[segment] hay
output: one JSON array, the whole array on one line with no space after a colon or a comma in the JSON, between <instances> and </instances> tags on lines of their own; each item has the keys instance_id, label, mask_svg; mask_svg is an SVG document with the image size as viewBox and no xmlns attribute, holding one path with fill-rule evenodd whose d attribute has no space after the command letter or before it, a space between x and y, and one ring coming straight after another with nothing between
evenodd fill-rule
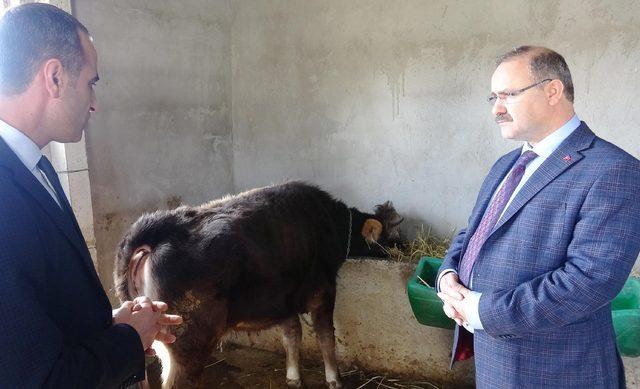
<instances>
[{"instance_id":1,"label":"hay","mask_svg":"<svg viewBox=\"0 0 640 389\"><path fill-rule=\"evenodd\" d=\"M362 372L358 372L363 382L356 389L374 388L377 389L381 388L394 389L440 389L438 386L428 381L407 381L395 378L390 378L386 376L377 375L369 376Z\"/></svg>"},{"instance_id":2,"label":"hay","mask_svg":"<svg viewBox=\"0 0 640 389\"><path fill-rule=\"evenodd\" d=\"M382 249L388 254L390 260L408 263L418 263L420 258L426 256L430 257L443 258L451 242L451 236L446 238L442 238L432 233L431 228L425 231L424 226L421 226L414 239L406 243L400 247L386 247Z\"/></svg>"},{"instance_id":3,"label":"hay","mask_svg":"<svg viewBox=\"0 0 640 389\"><path fill-rule=\"evenodd\" d=\"M367 373L356 366L352 366L350 370L341 372L340 376L345 387L349 387L357 389L377 389L381 388L394 389L442 389L437 385L427 380L413 380L409 378L396 378L385 375ZM307 369L303 368L302 371L314 373L319 377L324 378L324 369ZM279 369L273 369L274 372L283 372L287 369Z\"/></svg>"}]
</instances>

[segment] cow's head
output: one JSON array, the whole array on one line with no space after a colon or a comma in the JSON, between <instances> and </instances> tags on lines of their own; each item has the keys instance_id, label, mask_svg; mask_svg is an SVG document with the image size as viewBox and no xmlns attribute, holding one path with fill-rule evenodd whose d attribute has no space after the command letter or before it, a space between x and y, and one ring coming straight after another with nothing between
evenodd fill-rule
<instances>
[{"instance_id":1,"label":"cow's head","mask_svg":"<svg viewBox=\"0 0 640 389\"><path fill-rule=\"evenodd\" d=\"M401 243L400 230L399 226L404 219L398 214L390 201L388 201L375 207L373 215L361 213L356 210L352 209L353 225L352 229L354 233L359 232L357 236L352 236L350 256L368 256L381 257L388 256L384 248L393 246Z\"/></svg>"}]
</instances>

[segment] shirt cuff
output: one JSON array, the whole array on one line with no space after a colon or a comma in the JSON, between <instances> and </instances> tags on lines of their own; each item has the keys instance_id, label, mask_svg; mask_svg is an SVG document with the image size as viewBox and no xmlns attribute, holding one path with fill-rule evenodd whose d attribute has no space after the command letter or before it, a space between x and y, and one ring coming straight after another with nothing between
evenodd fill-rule
<instances>
[{"instance_id":1,"label":"shirt cuff","mask_svg":"<svg viewBox=\"0 0 640 389\"><path fill-rule=\"evenodd\" d=\"M448 269L444 270L439 274L437 279L436 282L436 289L439 293L440 291L440 281L443 276L447 274L452 272L456 274L457 275L458 273L453 269Z\"/></svg>"},{"instance_id":2,"label":"shirt cuff","mask_svg":"<svg viewBox=\"0 0 640 389\"><path fill-rule=\"evenodd\" d=\"M482 293L472 291L462 300L463 302L465 316L467 320L467 323L465 323L465 328L470 327L476 330L482 330L484 329L479 316L479 303Z\"/></svg>"}]
</instances>

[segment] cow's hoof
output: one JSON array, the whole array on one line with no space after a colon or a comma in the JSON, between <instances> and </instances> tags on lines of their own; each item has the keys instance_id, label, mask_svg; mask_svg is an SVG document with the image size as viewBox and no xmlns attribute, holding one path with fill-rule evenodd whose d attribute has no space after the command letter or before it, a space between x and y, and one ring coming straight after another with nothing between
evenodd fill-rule
<instances>
[{"instance_id":1,"label":"cow's hoof","mask_svg":"<svg viewBox=\"0 0 640 389\"><path fill-rule=\"evenodd\" d=\"M329 389L338 389L342 388L342 384L338 381L331 381L326 383Z\"/></svg>"},{"instance_id":2,"label":"cow's hoof","mask_svg":"<svg viewBox=\"0 0 640 389\"><path fill-rule=\"evenodd\" d=\"M302 380L300 379L287 379L287 381L286 382L288 387L293 388L302 388L303 386Z\"/></svg>"}]
</instances>

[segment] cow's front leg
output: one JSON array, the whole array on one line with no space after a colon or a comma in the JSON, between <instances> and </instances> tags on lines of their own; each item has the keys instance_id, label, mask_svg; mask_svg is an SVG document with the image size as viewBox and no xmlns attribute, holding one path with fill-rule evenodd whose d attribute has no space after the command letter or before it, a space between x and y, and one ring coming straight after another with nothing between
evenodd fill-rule
<instances>
[{"instance_id":1,"label":"cow's front leg","mask_svg":"<svg viewBox=\"0 0 640 389\"><path fill-rule=\"evenodd\" d=\"M302 332L299 317L296 315L281 323L280 325L283 331L283 336L282 340L286 355L286 374L287 386L297 388L303 387L300 373L300 352Z\"/></svg>"},{"instance_id":2,"label":"cow's front leg","mask_svg":"<svg viewBox=\"0 0 640 389\"><path fill-rule=\"evenodd\" d=\"M316 333L316 338L322 353L324 363L327 386L332 389L342 388L340 380L335 351L335 343L333 319L334 298L324 298L323 304L312 310L312 314L313 326Z\"/></svg>"}]
</instances>

